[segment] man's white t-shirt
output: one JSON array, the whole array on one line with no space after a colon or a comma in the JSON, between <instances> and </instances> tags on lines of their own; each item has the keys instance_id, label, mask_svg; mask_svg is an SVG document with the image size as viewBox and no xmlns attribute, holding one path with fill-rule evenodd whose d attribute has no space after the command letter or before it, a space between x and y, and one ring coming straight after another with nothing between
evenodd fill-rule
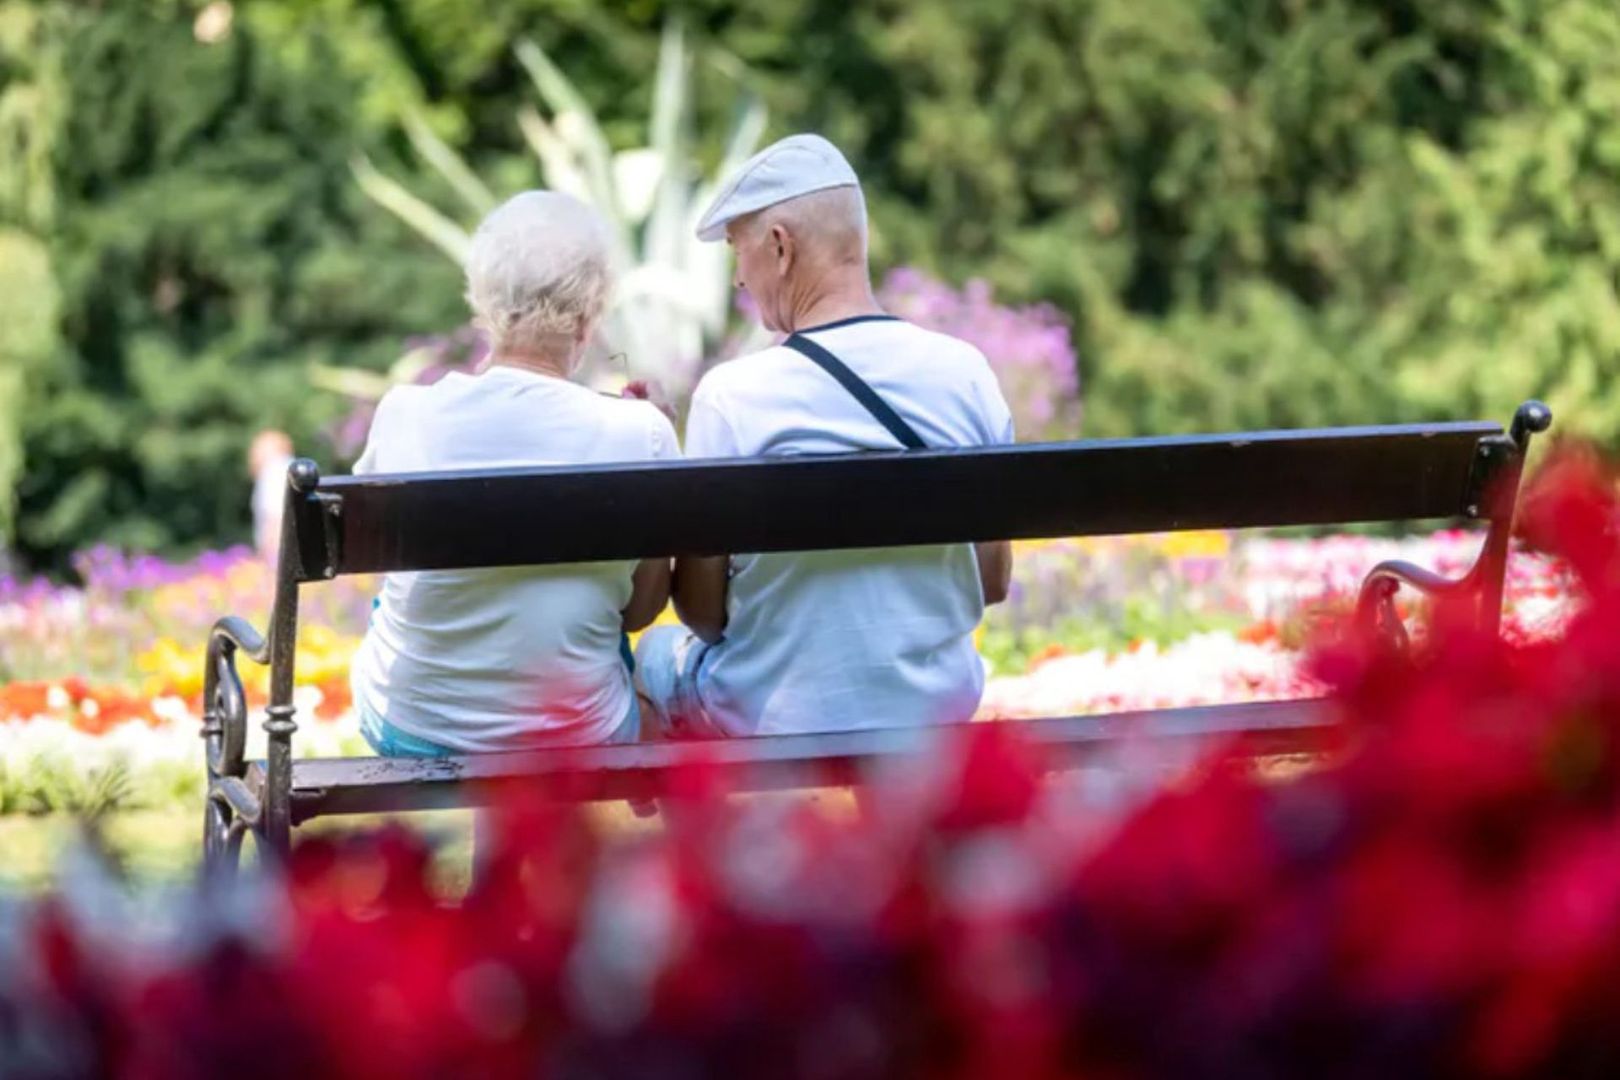
<instances>
[{"instance_id":1,"label":"man's white t-shirt","mask_svg":"<svg viewBox=\"0 0 1620 1080\"><path fill-rule=\"evenodd\" d=\"M461 752L590 744L604 741L626 721L634 694L621 653L622 609L630 599L634 560L551 566L387 574L369 629L352 663L351 680L357 704L406 733ZM647 402L606 397L569 381L497 365L478 375L452 373L431 386L400 386L389 391L378 408L357 473L402 473L475 468L625 462L679 457L678 443L669 421ZM535 527L566 529L568 522L545 522Z\"/></svg>"},{"instance_id":2,"label":"man's white t-shirt","mask_svg":"<svg viewBox=\"0 0 1620 1080\"><path fill-rule=\"evenodd\" d=\"M702 655L694 684L705 714L731 736L919 725L968 720L978 706L985 676L971 637L983 613L981 581L972 544L732 556L724 638ZM695 393L686 429L686 457L776 456L898 449L898 441L830 375L797 351L778 346L722 364L705 376ZM887 317L860 317L802 331L860 375L932 448L985 446L1013 441L1011 415L984 355L966 342Z\"/></svg>"}]
</instances>

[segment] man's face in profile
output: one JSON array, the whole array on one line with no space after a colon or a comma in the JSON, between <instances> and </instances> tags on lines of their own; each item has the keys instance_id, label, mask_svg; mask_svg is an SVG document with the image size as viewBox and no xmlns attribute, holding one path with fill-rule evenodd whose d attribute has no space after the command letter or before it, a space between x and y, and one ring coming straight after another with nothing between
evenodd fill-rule
<instances>
[{"instance_id":1,"label":"man's face in profile","mask_svg":"<svg viewBox=\"0 0 1620 1080\"><path fill-rule=\"evenodd\" d=\"M780 333L784 328L775 310L779 287L777 260L770 230L757 228L756 219L752 216L728 223L726 227L727 244L732 248L735 262L734 285L748 293L754 302L762 323L767 330Z\"/></svg>"}]
</instances>

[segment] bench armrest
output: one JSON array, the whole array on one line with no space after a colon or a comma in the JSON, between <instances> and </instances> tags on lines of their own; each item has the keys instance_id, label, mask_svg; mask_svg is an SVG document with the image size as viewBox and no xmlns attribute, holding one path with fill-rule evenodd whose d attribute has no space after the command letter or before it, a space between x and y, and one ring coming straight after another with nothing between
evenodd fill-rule
<instances>
[{"instance_id":1,"label":"bench armrest","mask_svg":"<svg viewBox=\"0 0 1620 1080\"><path fill-rule=\"evenodd\" d=\"M1357 604L1357 618L1360 625L1370 630L1381 640L1403 650L1409 645L1409 638L1394 608L1393 598L1403 584L1433 597L1467 596L1474 593L1476 603L1482 599L1482 567L1487 566L1487 560L1483 558L1462 577L1452 580L1408 561L1392 560L1376 564L1363 581Z\"/></svg>"},{"instance_id":2,"label":"bench armrest","mask_svg":"<svg viewBox=\"0 0 1620 1080\"><path fill-rule=\"evenodd\" d=\"M1400 585L1407 585L1432 595L1445 595L1464 591L1472 585L1471 575L1460 579L1450 579L1412 563L1399 560L1380 562L1367 574L1362 586L1363 597L1377 585L1391 593Z\"/></svg>"},{"instance_id":3,"label":"bench armrest","mask_svg":"<svg viewBox=\"0 0 1620 1080\"><path fill-rule=\"evenodd\" d=\"M1409 636L1394 607L1393 599L1401 585L1407 585L1432 596L1446 596L1463 594L1478 588L1475 569L1460 579L1450 579L1412 563L1401 560L1390 560L1376 564L1363 580L1357 604L1357 623L1377 639L1402 652L1409 646Z\"/></svg>"},{"instance_id":4,"label":"bench armrest","mask_svg":"<svg viewBox=\"0 0 1620 1080\"><path fill-rule=\"evenodd\" d=\"M270 661L269 641L250 623L241 617L229 616L218 620L209 631L203 692L204 713L202 731L209 784L205 820L205 849L211 860L228 850L234 859L244 831L260 823L262 812L259 796L244 781L248 710L245 693L235 662L238 651L262 666Z\"/></svg>"},{"instance_id":5,"label":"bench armrest","mask_svg":"<svg viewBox=\"0 0 1620 1080\"><path fill-rule=\"evenodd\" d=\"M1477 626L1494 636L1499 628L1505 583L1506 568L1520 479L1532 436L1547 430L1552 419L1550 410L1541 401L1525 401L1516 412L1508 436L1482 439L1478 451L1483 462L1498 461L1495 468L1479 473L1478 493L1470 498L1469 516L1477 516L1481 504L1490 523L1478 558L1466 574L1454 581L1406 561L1395 560L1378 563L1364 578L1357 604L1358 625L1386 644L1404 652L1410 641L1392 600L1402 584L1436 597L1463 596L1473 601Z\"/></svg>"},{"instance_id":6,"label":"bench armrest","mask_svg":"<svg viewBox=\"0 0 1620 1080\"><path fill-rule=\"evenodd\" d=\"M246 619L236 616L226 616L215 623L210 632L210 650L218 643L228 643L246 654L249 658L262 665L269 662L269 649L267 640Z\"/></svg>"},{"instance_id":7,"label":"bench armrest","mask_svg":"<svg viewBox=\"0 0 1620 1080\"><path fill-rule=\"evenodd\" d=\"M243 686L237 670L235 656L239 650L256 663L265 664L269 659L269 643L248 621L239 617L229 616L216 621L209 634L203 692L204 715L202 733L205 743L209 773L216 777L243 775L247 720L247 707Z\"/></svg>"}]
</instances>

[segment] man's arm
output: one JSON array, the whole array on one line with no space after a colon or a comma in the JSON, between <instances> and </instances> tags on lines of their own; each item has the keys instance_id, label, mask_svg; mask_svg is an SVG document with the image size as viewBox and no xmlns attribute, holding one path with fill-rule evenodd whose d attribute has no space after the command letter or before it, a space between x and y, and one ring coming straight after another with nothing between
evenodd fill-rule
<instances>
[{"instance_id":1,"label":"man's arm","mask_svg":"<svg viewBox=\"0 0 1620 1080\"><path fill-rule=\"evenodd\" d=\"M676 558L672 591L676 612L685 626L706 643L713 644L720 640L726 627L730 558L726 556L695 556ZM715 381L722 371L709 372L694 391L686 427L686 454L689 459L730 458L743 455L744 450L728 417L732 407Z\"/></svg>"},{"instance_id":2,"label":"man's arm","mask_svg":"<svg viewBox=\"0 0 1620 1080\"><path fill-rule=\"evenodd\" d=\"M999 604L1007 598L1010 589L1013 560L1011 541L993 541L975 544L975 549L982 585L984 604L989 605Z\"/></svg>"},{"instance_id":3,"label":"man's arm","mask_svg":"<svg viewBox=\"0 0 1620 1080\"><path fill-rule=\"evenodd\" d=\"M718 642L722 636L727 622L727 600L729 556L707 556L703 557L685 557L676 559L673 582L673 597L676 611L682 622L699 638L710 645Z\"/></svg>"},{"instance_id":4,"label":"man's arm","mask_svg":"<svg viewBox=\"0 0 1620 1080\"><path fill-rule=\"evenodd\" d=\"M998 604L1006 600L1010 592L1013 558L1011 541L986 541L975 545L984 603L988 606ZM1014 442L1015 434L1013 417L988 362L984 361L981 368L982 380L979 385L980 400L984 415L984 444L989 445L1007 445Z\"/></svg>"},{"instance_id":5,"label":"man's arm","mask_svg":"<svg viewBox=\"0 0 1620 1080\"><path fill-rule=\"evenodd\" d=\"M632 596L621 612L624 630L628 632L640 631L653 622L666 606L671 593L671 578L670 561L666 557L640 560L632 576Z\"/></svg>"}]
</instances>

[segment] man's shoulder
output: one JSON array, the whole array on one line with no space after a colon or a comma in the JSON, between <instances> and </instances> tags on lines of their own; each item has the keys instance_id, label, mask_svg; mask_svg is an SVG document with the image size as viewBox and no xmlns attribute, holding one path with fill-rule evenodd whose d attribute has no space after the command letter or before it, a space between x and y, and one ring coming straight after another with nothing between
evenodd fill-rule
<instances>
[{"instance_id":1,"label":"man's shoulder","mask_svg":"<svg viewBox=\"0 0 1620 1080\"><path fill-rule=\"evenodd\" d=\"M988 359L980 348L968 341L945 332L906 322L904 331L915 340L919 349L926 351L931 358L942 359L988 373L990 369Z\"/></svg>"},{"instance_id":2,"label":"man's shoulder","mask_svg":"<svg viewBox=\"0 0 1620 1080\"><path fill-rule=\"evenodd\" d=\"M915 343L909 350L913 362L908 367L920 394L927 400L937 403L950 400L964 406L974 418L974 441L996 442L1010 439L1010 417L997 376L986 354L974 343L947 333L907 323L907 335Z\"/></svg>"}]
</instances>

